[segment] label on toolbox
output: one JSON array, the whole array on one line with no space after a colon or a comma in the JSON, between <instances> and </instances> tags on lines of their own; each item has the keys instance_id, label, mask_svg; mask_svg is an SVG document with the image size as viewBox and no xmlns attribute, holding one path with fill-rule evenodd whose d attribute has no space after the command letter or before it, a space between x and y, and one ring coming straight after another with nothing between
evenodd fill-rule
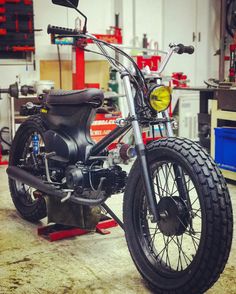
<instances>
[{"instance_id":1,"label":"label on toolbox","mask_svg":"<svg viewBox=\"0 0 236 294\"><path fill-rule=\"evenodd\" d=\"M116 113L118 114L97 114L95 119L91 126L91 131L90 129L92 139L97 142L101 140L104 137L109 134L112 130L116 128L116 122L115 124L116 119L121 117L121 113Z\"/></svg>"}]
</instances>

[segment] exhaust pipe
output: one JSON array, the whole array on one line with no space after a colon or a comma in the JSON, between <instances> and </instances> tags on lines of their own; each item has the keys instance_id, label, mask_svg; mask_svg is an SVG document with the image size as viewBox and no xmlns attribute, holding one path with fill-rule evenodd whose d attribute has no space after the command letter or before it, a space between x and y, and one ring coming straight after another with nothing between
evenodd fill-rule
<instances>
[{"instance_id":1,"label":"exhaust pipe","mask_svg":"<svg viewBox=\"0 0 236 294\"><path fill-rule=\"evenodd\" d=\"M10 179L16 180L36 189L44 193L49 196L53 196L57 197L61 199L65 198L68 194L56 188L52 185L48 184L44 182L40 179L26 171L15 166L9 166L7 169L7 173ZM97 206L101 204L105 201L107 197L104 196L100 198L96 199L89 199L78 197L72 196L67 200L78 204L92 206Z\"/></svg>"},{"instance_id":2,"label":"exhaust pipe","mask_svg":"<svg viewBox=\"0 0 236 294\"><path fill-rule=\"evenodd\" d=\"M15 166L9 166L7 169L7 173L10 179L16 180L36 189L48 195L59 197L63 198L66 197L66 194L57 189L51 185L45 183L40 179L26 171Z\"/></svg>"}]
</instances>

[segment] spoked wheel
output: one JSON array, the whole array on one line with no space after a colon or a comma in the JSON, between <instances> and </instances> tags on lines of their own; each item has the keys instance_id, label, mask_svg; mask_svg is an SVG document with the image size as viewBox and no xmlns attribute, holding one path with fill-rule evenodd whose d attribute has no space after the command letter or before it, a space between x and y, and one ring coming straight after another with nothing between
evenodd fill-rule
<instances>
[{"instance_id":1,"label":"spoked wheel","mask_svg":"<svg viewBox=\"0 0 236 294\"><path fill-rule=\"evenodd\" d=\"M129 179L124 198L124 220L127 243L132 257L138 269L142 275L156 293L177 294L203 293L216 281L223 270L229 254L232 240L232 210L228 192L225 182L214 163L204 151L196 144L188 140L170 138L158 141L148 147L148 156L160 220L155 223L148 208L138 164L135 163L129 175Z\"/></svg>"},{"instance_id":2,"label":"spoked wheel","mask_svg":"<svg viewBox=\"0 0 236 294\"><path fill-rule=\"evenodd\" d=\"M45 127L40 117L41 116L32 116L31 118L22 123L16 133L10 152L9 166L17 166L22 168L35 175L40 177L42 174L42 164L34 154L33 149L33 145L32 136L35 135L38 137L39 143L39 153L45 151L45 147L43 137L43 132L45 131ZM45 200L40 192L29 186L16 180L9 179L9 186L13 202L16 208L22 217L30 221L37 221L47 216L46 205Z\"/></svg>"},{"instance_id":3,"label":"spoked wheel","mask_svg":"<svg viewBox=\"0 0 236 294\"><path fill-rule=\"evenodd\" d=\"M151 253L150 257L150 261L156 263L157 259L171 271L179 272L187 268L191 263L198 250L202 231L202 217L201 208L196 188L189 175L181 166L170 160L166 160L152 166L154 176L153 181L158 203L157 208L161 218L155 225L151 222L152 217L147 208L146 198L142 196L141 210L140 208L141 232ZM181 178L176 177L177 172L181 175ZM179 192L183 189L182 193Z\"/></svg>"}]
</instances>

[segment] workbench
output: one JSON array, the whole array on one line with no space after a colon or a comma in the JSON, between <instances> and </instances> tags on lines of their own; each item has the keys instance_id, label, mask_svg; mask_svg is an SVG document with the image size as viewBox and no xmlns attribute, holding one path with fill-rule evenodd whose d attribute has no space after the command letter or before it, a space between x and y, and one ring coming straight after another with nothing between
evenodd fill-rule
<instances>
[{"instance_id":1,"label":"workbench","mask_svg":"<svg viewBox=\"0 0 236 294\"><path fill-rule=\"evenodd\" d=\"M230 89L208 88L176 88L177 90L190 91L195 91L199 92L199 105L200 111L198 115L198 128L200 136L199 137L199 142L201 145L209 150L212 157L215 158L215 139L214 130L218 125L218 120L223 120L227 121L236 122L236 89ZM229 179L236 180L236 172L221 169L224 176ZM209 125L211 130L211 135L209 139L202 136L202 129L204 125ZM211 100L211 109L209 109L209 100Z\"/></svg>"}]
</instances>

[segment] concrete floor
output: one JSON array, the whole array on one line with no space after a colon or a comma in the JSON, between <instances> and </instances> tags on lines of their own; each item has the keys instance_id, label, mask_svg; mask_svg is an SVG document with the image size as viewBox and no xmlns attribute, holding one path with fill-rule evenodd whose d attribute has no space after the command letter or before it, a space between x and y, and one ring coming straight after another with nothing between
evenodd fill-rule
<instances>
[{"instance_id":1,"label":"concrete floor","mask_svg":"<svg viewBox=\"0 0 236 294\"><path fill-rule=\"evenodd\" d=\"M66 293L72 294L87 293L103 294L114 293L130 294L133 293L150 293L150 291L146 288L142 279L135 268L128 252L123 232L119 227L111 229L112 233L110 235L104 236L97 234L91 234L51 243L37 235L37 228L47 222L32 224L20 218L15 209L11 201L8 189L6 173L4 167L0 167L0 280L0 294L17 293L34 294L38 293L42 294L55 293L59 294ZM236 293L236 236L235 236L231 253L228 263L224 272L214 287L207 292L209 294L220 294L224 293L231 294ZM112 208L121 216L122 196L114 196L110 202ZM229 186L235 211L234 217L236 217L236 186L230 185Z\"/></svg>"}]
</instances>

